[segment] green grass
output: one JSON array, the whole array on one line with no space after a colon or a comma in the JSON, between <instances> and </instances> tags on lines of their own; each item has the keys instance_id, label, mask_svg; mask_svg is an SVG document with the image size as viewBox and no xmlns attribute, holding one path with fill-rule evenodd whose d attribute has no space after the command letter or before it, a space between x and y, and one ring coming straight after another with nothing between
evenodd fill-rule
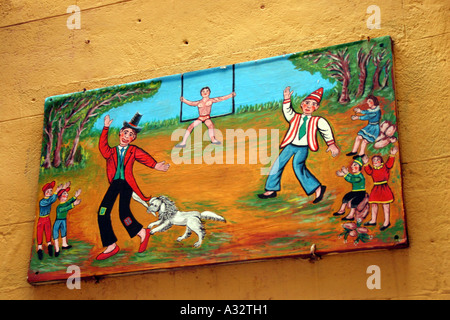
<instances>
[{"instance_id":1,"label":"green grass","mask_svg":"<svg viewBox=\"0 0 450 320\"><path fill-rule=\"evenodd\" d=\"M47 247L48 246L44 245L44 250L43 259L39 261L35 245L33 246L31 259L30 264L30 269L34 272L45 273L66 270L68 266L73 265L81 266L85 262L86 258L89 254L93 246L86 242L78 240L68 240L69 244L72 245L72 248L65 250L60 249L60 254L57 258L56 256L50 257L47 253Z\"/></svg>"},{"instance_id":2,"label":"green grass","mask_svg":"<svg viewBox=\"0 0 450 320\"><path fill-rule=\"evenodd\" d=\"M174 231L176 235L182 235L184 232L184 228L174 227L170 231L154 234L148 248L144 253L135 253L130 256L128 260L130 263L143 264L151 263L152 264L156 264L168 262L187 261L193 258L215 256L215 251L219 249L223 243L230 241L232 236L228 233L222 232L207 233L200 248L196 248L192 245L198 240L197 236L194 232L189 239L179 242L174 240L172 244L162 241L167 237L174 237ZM231 253L223 253L221 257L232 257Z\"/></svg>"}]
</instances>

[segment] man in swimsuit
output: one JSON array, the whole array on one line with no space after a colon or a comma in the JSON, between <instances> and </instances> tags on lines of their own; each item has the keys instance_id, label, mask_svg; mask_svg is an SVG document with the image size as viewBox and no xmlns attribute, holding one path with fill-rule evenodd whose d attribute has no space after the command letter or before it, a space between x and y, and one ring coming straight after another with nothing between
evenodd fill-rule
<instances>
[{"instance_id":1,"label":"man in swimsuit","mask_svg":"<svg viewBox=\"0 0 450 320\"><path fill-rule=\"evenodd\" d=\"M176 145L177 148L184 148L186 144L188 138L193 129L200 124L203 123L207 126L211 143L220 145L222 143L215 138L214 130L214 126L210 116L211 112L212 104L218 102L223 101L236 96L236 93L234 92L224 96L214 98L210 98L211 91L209 87L205 87L200 90L200 93L203 99L196 101L190 101L181 96L180 100L184 103L188 104L190 106L194 106L198 107L199 117L193 122L189 125L183 138L182 142Z\"/></svg>"}]
</instances>

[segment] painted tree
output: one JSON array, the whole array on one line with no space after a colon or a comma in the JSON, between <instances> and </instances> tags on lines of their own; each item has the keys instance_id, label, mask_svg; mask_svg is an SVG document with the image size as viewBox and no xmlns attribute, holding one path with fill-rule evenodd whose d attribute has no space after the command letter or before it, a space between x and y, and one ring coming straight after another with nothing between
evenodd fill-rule
<instances>
[{"instance_id":1,"label":"painted tree","mask_svg":"<svg viewBox=\"0 0 450 320\"><path fill-rule=\"evenodd\" d=\"M349 92L349 86L351 78L349 57L348 48L344 48L346 49L339 51L335 54L328 52L326 56L333 61L324 66L331 72L330 76L341 82L341 93L339 99L339 103L344 104L348 103L350 101Z\"/></svg>"},{"instance_id":2,"label":"painted tree","mask_svg":"<svg viewBox=\"0 0 450 320\"><path fill-rule=\"evenodd\" d=\"M372 88L372 92L376 90L383 88L382 84L380 81L380 75L382 71L386 66L390 65L391 61L388 57L387 59L387 53L385 49L384 49L377 53L373 60L373 63L375 67L375 69L372 82L373 86ZM385 75L388 76L388 74Z\"/></svg>"},{"instance_id":3,"label":"painted tree","mask_svg":"<svg viewBox=\"0 0 450 320\"><path fill-rule=\"evenodd\" d=\"M57 138L56 145L53 154L53 167L59 167L62 161L61 156L61 149L65 130L71 127L77 123L80 118L73 119L74 116L87 106L89 102L86 98L79 97L74 103L72 98L71 101L74 107L68 108L69 103L65 105L65 107L60 110L59 115L59 119L57 123L55 130Z\"/></svg>"},{"instance_id":4,"label":"painted tree","mask_svg":"<svg viewBox=\"0 0 450 320\"><path fill-rule=\"evenodd\" d=\"M80 92L67 96L52 98L47 101L44 114L44 141L42 151L44 155L43 168L59 167L63 161L61 153L62 146L64 142L71 143L70 151L64 162L64 166L71 166L75 164L75 156L79 147L81 134L91 128L96 120L102 113L114 108L122 106L127 103L144 99L153 96L158 90L161 84L161 80L156 82L143 82L131 85L125 85L84 92ZM53 162L50 156L53 154Z\"/></svg>"},{"instance_id":5,"label":"painted tree","mask_svg":"<svg viewBox=\"0 0 450 320\"><path fill-rule=\"evenodd\" d=\"M356 97L359 97L363 95L365 90L366 83L368 72L368 65L372 57L373 47L374 49L375 44L373 44L369 51L365 52L363 47L362 47L358 50L357 57L357 62L359 70L359 82Z\"/></svg>"},{"instance_id":6,"label":"painted tree","mask_svg":"<svg viewBox=\"0 0 450 320\"><path fill-rule=\"evenodd\" d=\"M308 71L312 73L319 72L326 78L338 81L341 85L341 92L338 99L339 103L344 104L348 103L350 101L349 92L349 87L351 79L350 58L348 48L340 50L321 52L315 52L313 51L294 55L289 58L294 65L299 69Z\"/></svg>"},{"instance_id":7,"label":"painted tree","mask_svg":"<svg viewBox=\"0 0 450 320\"><path fill-rule=\"evenodd\" d=\"M45 155L44 161L42 165L44 168L48 168L52 167L51 155L53 147L54 139L54 130L55 124L58 120L59 115L62 110L68 107L71 102L71 98L61 98L60 101L54 101L51 97L46 103L44 115L44 136L43 141L45 145L44 149Z\"/></svg>"},{"instance_id":8,"label":"painted tree","mask_svg":"<svg viewBox=\"0 0 450 320\"><path fill-rule=\"evenodd\" d=\"M66 167L72 166L75 162L74 160L79 144L81 135L87 128L92 126L98 116L107 110L118 107L130 102L144 99L150 97L156 93L160 86L161 82L155 83L153 82L149 85L143 86L138 84L133 87L121 86L118 88L111 90L102 90L95 94L89 101L90 103L86 106L84 116L83 115L76 129L76 133L73 141L71 150L65 162Z\"/></svg>"},{"instance_id":9,"label":"painted tree","mask_svg":"<svg viewBox=\"0 0 450 320\"><path fill-rule=\"evenodd\" d=\"M347 105L353 101L356 102L362 97L377 90L381 90L389 86L389 81L392 65L391 41L390 37L384 37L380 38L364 40L346 44L339 45L325 49L316 49L291 55L289 59L298 70L311 72L311 74L320 73L323 78L337 84L333 90L337 95L336 101L341 105ZM330 91L327 95L331 98L334 93Z\"/></svg>"},{"instance_id":10,"label":"painted tree","mask_svg":"<svg viewBox=\"0 0 450 320\"><path fill-rule=\"evenodd\" d=\"M389 76L391 71L392 65L391 63L386 63L384 69L384 76L382 80L380 80L381 86L383 88L387 87L389 83Z\"/></svg>"}]
</instances>

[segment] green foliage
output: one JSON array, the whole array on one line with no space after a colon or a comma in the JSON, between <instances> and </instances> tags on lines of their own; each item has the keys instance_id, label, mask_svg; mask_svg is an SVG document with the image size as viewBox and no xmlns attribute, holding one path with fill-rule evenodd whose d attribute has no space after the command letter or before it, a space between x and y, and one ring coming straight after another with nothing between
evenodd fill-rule
<instances>
[{"instance_id":1,"label":"green foliage","mask_svg":"<svg viewBox=\"0 0 450 320\"><path fill-rule=\"evenodd\" d=\"M282 101L272 101L274 102L269 102L261 104L247 105L241 106L236 110L236 114L259 111L266 110L276 110L281 108L282 106Z\"/></svg>"},{"instance_id":2,"label":"green foliage","mask_svg":"<svg viewBox=\"0 0 450 320\"><path fill-rule=\"evenodd\" d=\"M64 132L63 138L64 143L68 144L69 153L65 152L64 161L71 160L75 164L80 164L86 160L86 155L82 148L78 145L77 141L81 138L88 136L96 120L105 112L111 109L119 107L131 102L138 101L152 97L159 89L161 85L161 81L146 81L142 82L116 86L59 96L48 98L45 103L44 112L44 137L41 152L44 156L44 160L41 165L47 162L47 168L54 151L58 133ZM64 164L57 168L51 168L51 170L63 170ZM50 154L47 154L47 149L51 149ZM49 140L53 137L53 141Z\"/></svg>"},{"instance_id":3,"label":"green foliage","mask_svg":"<svg viewBox=\"0 0 450 320\"><path fill-rule=\"evenodd\" d=\"M381 37L368 41L364 40L346 44L339 45L328 48L317 49L299 53L292 55L289 59L298 70L310 72L311 74L320 73L323 78L328 79L331 83L336 83L335 87L328 97L331 103L338 100L342 86L342 82L336 80L340 78L335 71L337 62L335 55L345 52L348 56L348 61L350 72L350 81L348 87L350 102L349 100L348 105L354 104L361 100L369 94L378 89L376 84L373 83L376 67L375 63L380 57L379 66L387 65L388 69L382 69L378 72L380 76L379 80L382 87L393 86L388 80L392 78L391 75L392 57L390 37ZM357 96L359 83L360 70L358 62L358 52L371 55L366 65L367 74L364 91L361 97ZM342 109L342 105L335 105L339 107Z\"/></svg>"},{"instance_id":4,"label":"green foliage","mask_svg":"<svg viewBox=\"0 0 450 320\"><path fill-rule=\"evenodd\" d=\"M148 130L163 128L173 126L177 126L179 123L179 116L176 116L178 117L168 119L155 121L149 122L144 123L142 127L144 131L150 131Z\"/></svg>"}]
</instances>

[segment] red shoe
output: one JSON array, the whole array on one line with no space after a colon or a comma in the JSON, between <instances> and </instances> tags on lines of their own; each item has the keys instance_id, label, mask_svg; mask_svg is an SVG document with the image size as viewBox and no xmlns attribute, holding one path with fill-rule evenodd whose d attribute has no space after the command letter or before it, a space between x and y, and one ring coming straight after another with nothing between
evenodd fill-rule
<instances>
[{"instance_id":1,"label":"red shoe","mask_svg":"<svg viewBox=\"0 0 450 320\"><path fill-rule=\"evenodd\" d=\"M139 247L139 251L137 252L141 253L144 252L147 248L150 236L150 229L148 228L146 229L145 230L146 234L144 239L140 245Z\"/></svg>"},{"instance_id":2,"label":"red shoe","mask_svg":"<svg viewBox=\"0 0 450 320\"><path fill-rule=\"evenodd\" d=\"M99 254L96 258L96 260L104 260L109 258L113 256L119 252L120 250L119 246L117 244L116 246L111 252L107 253L103 253L103 252Z\"/></svg>"}]
</instances>

